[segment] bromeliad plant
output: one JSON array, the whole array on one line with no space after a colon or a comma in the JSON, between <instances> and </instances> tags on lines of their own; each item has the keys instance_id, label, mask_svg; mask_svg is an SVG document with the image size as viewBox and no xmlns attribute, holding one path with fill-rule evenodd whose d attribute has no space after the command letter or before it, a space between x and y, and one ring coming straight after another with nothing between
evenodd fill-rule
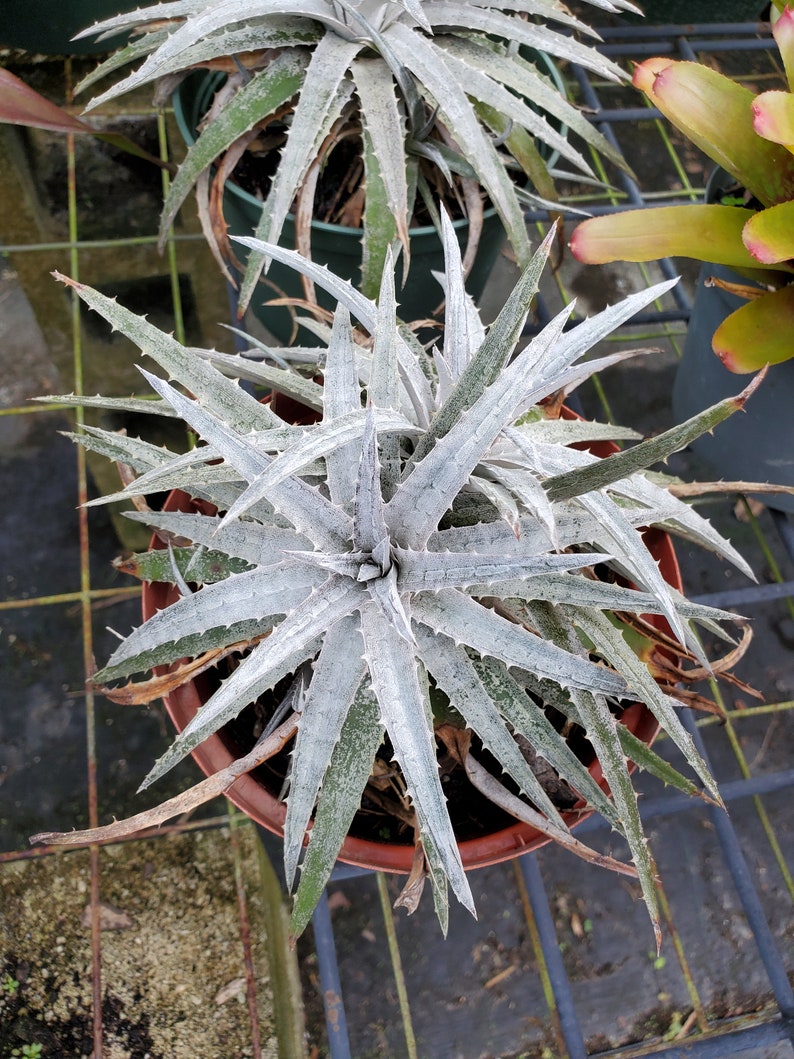
<instances>
[{"instance_id":1,"label":"bromeliad plant","mask_svg":"<svg viewBox=\"0 0 794 1059\"><path fill-rule=\"evenodd\" d=\"M721 323L713 338L713 350L729 370L745 374L792 357L791 320L794 309L794 72L794 9L787 6L773 28L789 84L789 91L768 91L757 94L707 66L661 58L651 58L637 67L633 82L663 114L736 181L736 196L724 202L662 207L588 219L575 229L570 244L575 258L594 265L618 260L647 261L666 256L681 256L728 266L762 286L731 285L730 291L750 300Z\"/></svg>"},{"instance_id":2,"label":"bromeliad plant","mask_svg":"<svg viewBox=\"0 0 794 1059\"><path fill-rule=\"evenodd\" d=\"M557 197L537 143L546 144L585 174L592 172L584 157L558 129L562 124L619 166L622 159L532 60L535 51L581 64L614 81L624 76L620 68L569 32L598 40L597 34L552 0L522 2L419 0L176 0L143 8L97 23L88 33L131 30L140 35L83 82L83 88L131 62L143 59L136 71L91 101L89 109L136 87L165 78L167 85L201 67L227 75L205 120L202 134L188 153L169 192L162 217L162 237L195 185L204 231L219 260L232 259L219 192L245 150L281 154L255 236L277 244L288 210L296 211L296 246L306 256L310 248L309 228L320 174L352 141L355 157L341 165L340 186L351 180L341 223L363 228L363 293L376 297L388 247L397 239L402 245L406 270L410 261L409 232L416 205L421 202L437 224L437 197L458 201L471 223L467 268L475 256L486 194L499 214L520 265L528 264L530 252L516 174L544 201ZM241 306L246 307L267 258L256 251L249 258L241 287ZM588 0L596 7L611 11L634 8L627 0ZM547 27L556 22L565 32Z\"/></svg>"},{"instance_id":3,"label":"bromeliad plant","mask_svg":"<svg viewBox=\"0 0 794 1059\"><path fill-rule=\"evenodd\" d=\"M620 723L620 703L644 702L715 801L718 789L678 716L684 696L665 678L631 648L627 633L641 615L664 615L679 655L703 659L695 622L720 635L727 613L689 603L663 580L640 529L657 524L711 548L750 574L741 557L663 479L643 472L743 403L735 398L660 437L601 460L580 444L635 434L602 424L556 418L542 405L626 354L581 360L591 347L670 286L665 283L633 296L569 331L567 308L520 352L515 351L553 237L544 241L487 333L465 292L459 249L450 223L444 218L446 312L443 346L428 354L396 320L393 271L386 267L377 304L294 252L248 239L241 242L307 273L339 300L321 370L324 384L254 359L187 348L82 283L65 280L88 305L135 342L171 381L143 371L159 399L124 405L183 418L202 443L181 456L135 438L91 428L76 441L132 468L137 477L110 500L181 488L219 512L133 512L169 542L169 547L132 560L142 577L176 583L181 597L130 634L94 678L102 688L164 665L170 673L108 692L126 702L148 701L228 653L242 654L238 663L154 767L146 787L254 700L287 680L288 688L259 744L227 770L156 810L91 832L36 836L40 841L74 843L112 838L162 821L222 791L293 738L284 833L285 876L293 883L307 841L292 920L296 934L305 927L356 812L384 739L402 778L421 869L431 880L440 921L447 924L447 881L466 908L474 909L439 775L440 745L461 764L472 784L567 849L638 879L658 933L653 867L630 778L630 761L694 794L701 792ZM528 762L535 754L627 839L633 865L600 855L578 842ZM321 417L309 426L292 426L239 385L240 378L297 395ZM571 723L585 730L612 794L608 798L565 740ZM479 746L487 748L510 780L483 768ZM567 720L562 733L549 721L546 706ZM351 313L371 338L353 330Z\"/></svg>"}]
</instances>

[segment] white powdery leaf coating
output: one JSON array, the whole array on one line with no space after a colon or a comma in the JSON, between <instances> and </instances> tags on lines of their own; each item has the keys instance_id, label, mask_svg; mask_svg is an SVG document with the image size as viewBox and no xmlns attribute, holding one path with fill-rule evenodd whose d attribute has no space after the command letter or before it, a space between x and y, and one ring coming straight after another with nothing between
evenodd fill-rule
<instances>
[{"instance_id":1,"label":"white powdery leaf coating","mask_svg":"<svg viewBox=\"0 0 794 1059\"><path fill-rule=\"evenodd\" d=\"M293 762L285 851L287 874L292 880L313 812L316 816L296 907L303 924L328 875L367 776L348 718L366 718L366 753L372 763L383 723L401 772L427 855L438 911L446 919L445 876L464 905L474 910L439 777L431 704L446 689L467 723L550 820L556 814L524 764L512 734L524 734L537 752L627 836L651 908L649 861L631 784L606 697L645 700L711 790L711 782L674 711L607 612L664 613L680 636L694 640L691 621L714 625L725 613L691 605L665 585L638 529L669 520L733 559L731 547L667 490L636 473L576 495L578 475L555 498L553 480L597 459L566 444L610 433L608 427L544 422L538 402L623 356L576 363L592 343L667 287L631 298L567 333L565 312L514 357L514 350L549 245L544 243L490 330L480 330L465 292L457 243L443 220L449 267L444 279L448 311L441 386L432 375L432 359L398 324L392 275L385 276L379 305L293 252L246 239L245 244L320 281L345 307L322 333L329 343L324 362L306 374L324 373L325 392L310 391L319 422L293 429L257 403L237 385L249 364L183 348L79 285L76 292L139 342L186 390L146 373L154 391L201 436L207 447L184 456L94 431L80 442L118 459L127 456L144 472L143 487L181 473L197 497L213 501L220 515L152 513L151 525L255 566L184 597L132 633L111 659L112 679L143 671L163 645L228 646L228 630L250 630L251 649L154 768L148 782L161 775L212 732L295 670L310 674ZM533 700L536 695L593 730L617 804L611 807ZM580 569L605 565L647 588L642 592L594 580ZM356 343L348 313L354 314L375 339L371 356ZM381 4L382 31L409 32L407 11L390 22ZM452 5L431 0L423 10L441 12Z\"/></svg>"},{"instance_id":2,"label":"white powdery leaf coating","mask_svg":"<svg viewBox=\"0 0 794 1059\"><path fill-rule=\"evenodd\" d=\"M109 659L108 668L116 667L163 644L178 641L216 627L230 627L239 622L286 613L301 603L324 578L323 573L298 562L286 562L277 567L259 568L231 576L220 582L205 586L201 592L182 597L172 605L158 612L126 638Z\"/></svg>"},{"instance_id":3,"label":"white powdery leaf coating","mask_svg":"<svg viewBox=\"0 0 794 1059\"><path fill-rule=\"evenodd\" d=\"M602 693L624 697L629 693L625 681L611 671L563 650L505 619L454 590L445 589L433 596L422 595L414 600L412 608L413 617L439 632L443 632L459 644L466 644L482 655L496 657L507 665L526 668L565 687L593 688Z\"/></svg>"},{"instance_id":4,"label":"white powdery leaf coating","mask_svg":"<svg viewBox=\"0 0 794 1059\"><path fill-rule=\"evenodd\" d=\"M366 671L363 655L364 645L360 630L360 621L357 615L345 618L330 629L324 640L322 648L314 664L312 676L302 708L292 761L293 775L301 777L301 783L292 783L288 800L284 834L284 859L287 882L291 888L304 838L326 770L340 736L349 709Z\"/></svg>"},{"instance_id":5,"label":"white powdery leaf coating","mask_svg":"<svg viewBox=\"0 0 794 1059\"><path fill-rule=\"evenodd\" d=\"M535 579L547 574L564 570L590 566L609 558L601 553L550 555L522 557L504 557L481 555L469 552L452 553L414 552L395 547L394 552L399 569L398 587L400 591L437 591L443 588L459 588L478 584L484 587L483 595L487 595L490 588L501 582L521 577Z\"/></svg>"}]
</instances>

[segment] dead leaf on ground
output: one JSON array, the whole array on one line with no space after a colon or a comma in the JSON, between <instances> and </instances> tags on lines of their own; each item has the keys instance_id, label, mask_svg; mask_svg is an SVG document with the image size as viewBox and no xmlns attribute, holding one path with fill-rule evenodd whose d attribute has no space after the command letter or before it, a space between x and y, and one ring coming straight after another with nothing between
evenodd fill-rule
<instances>
[{"instance_id":1,"label":"dead leaf on ground","mask_svg":"<svg viewBox=\"0 0 794 1059\"><path fill-rule=\"evenodd\" d=\"M216 1005L221 1005L234 998L239 997L245 992L246 980L243 976L230 981L219 990L214 997L214 1001Z\"/></svg>"},{"instance_id":2,"label":"dead leaf on ground","mask_svg":"<svg viewBox=\"0 0 794 1059\"><path fill-rule=\"evenodd\" d=\"M134 922L127 913L105 902L99 902L99 929L103 931L114 930L119 931L133 928ZM81 927L90 928L92 924L92 910L90 904L85 907L81 919Z\"/></svg>"},{"instance_id":3,"label":"dead leaf on ground","mask_svg":"<svg viewBox=\"0 0 794 1059\"><path fill-rule=\"evenodd\" d=\"M337 909L350 907L351 902L341 890L338 890L329 895L327 904L330 911L333 911Z\"/></svg>"},{"instance_id":4,"label":"dead leaf on ground","mask_svg":"<svg viewBox=\"0 0 794 1059\"><path fill-rule=\"evenodd\" d=\"M763 514L766 505L750 496L737 501L734 507L734 515L739 522L746 523L750 522L750 515L747 509L757 518Z\"/></svg>"}]
</instances>

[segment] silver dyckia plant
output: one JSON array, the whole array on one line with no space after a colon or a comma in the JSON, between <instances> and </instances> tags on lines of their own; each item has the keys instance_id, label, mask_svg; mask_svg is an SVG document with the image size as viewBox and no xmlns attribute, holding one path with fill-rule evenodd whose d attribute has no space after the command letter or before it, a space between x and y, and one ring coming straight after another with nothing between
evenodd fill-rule
<instances>
[{"instance_id":1,"label":"silver dyckia plant","mask_svg":"<svg viewBox=\"0 0 794 1059\"><path fill-rule=\"evenodd\" d=\"M597 51L598 35L559 3L543 0L175 0L143 7L102 21L82 35L134 31L132 42L98 67L82 84L81 89L132 62L143 60L135 71L90 101L89 109L144 84L178 78L202 66L228 75L169 191L162 217L162 239L191 189L196 186L204 231L219 260L230 253L223 223L210 216L222 199L209 193L212 180L222 185L244 149L262 132L281 157L255 236L277 244L287 213L295 208L298 244L305 254L318 176L334 146L354 134L361 138L366 203L362 218L364 259L361 290L375 298L388 248L396 238L403 244L406 268L409 261L409 230L418 196L436 218L435 199L456 174L471 226L473 255L483 214L482 190L499 213L519 263L525 267L531 255L519 192L511 174L522 176L542 201L557 196L537 144L545 144L583 174L594 175L584 156L559 129L563 127L619 166L626 166L609 143L564 96L531 56L539 52L581 65L614 82L626 77L621 68ZM256 251L250 256L240 292L243 309L248 303L266 258ZM605 11L638 10L627 0L588 0Z\"/></svg>"},{"instance_id":2,"label":"silver dyckia plant","mask_svg":"<svg viewBox=\"0 0 794 1059\"><path fill-rule=\"evenodd\" d=\"M629 771L630 760L694 794L697 787L635 738L609 708L617 701L645 703L715 801L719 792L679 717L680 702L659 686L611 613L663 614L686 652L702 658L695 622L720 635L720 622L735 616L688 602L662 579L640 530L657 524L714 550L750 573L733 548L659 477L641 472L729 414L738 402L728 402L665 434L602 460L569 444L632 434L603 424L546 418L538 403L575 385L626 354L581 360L586 351L670 286L663 283L620 302L567 332L568 308L519 352L515 351L550 245L547 238L487 332L464 291L459 249L450 225L444 221L447 307L442 348L427 353L396 320L393 273L387 268L377 304L293 252L249 240L251 246L307 272L339 300L322 368L323 384L250 358L190 349L82 283L67 281L89 306L136 343L172 381L144 372L159 401L78 400L180 416L203 442L182 456L138 439L91 428L77 441L133 468L138 477L106 502L178 487L213 504L220 514L142 511L130 515L182 545L137 558L145 578L176 582L181 597L130 634L94 679L102 685L207 652L252 645L147 777L149 785L252 701L293 675L276 731L294 735L284 835L285 874L292 884L307 840L292 922L296 933L303 929L326 882L386 735L405 783L442 925L447 923L447 880L463 905L475 910L440 782L433 711L441 691L453 708L441 712L478 736L524 795L508 799L512 811L571 850L638 878L657 932L654 872ZM596 855L575 839L519 749L519 735L627 840L634 866ZM284 385L322 415L310 426L292 426L240 386L239 378ZM540 699L583 727L601 763L612 797L608 799L537 704ZM185 810L183 797L161 811L85 834L36 836L49 841L76 842L117 835ZM617 584L592 575L595 564L606 564L623 577ZM460 754L472 782L479 782L474 753ZM272 751L254 748L234 774ZM372 338L367 342L351 327L351 312ZM209 790L212 795L231 781L231 772Z\"/></svg>"}]
</instances>

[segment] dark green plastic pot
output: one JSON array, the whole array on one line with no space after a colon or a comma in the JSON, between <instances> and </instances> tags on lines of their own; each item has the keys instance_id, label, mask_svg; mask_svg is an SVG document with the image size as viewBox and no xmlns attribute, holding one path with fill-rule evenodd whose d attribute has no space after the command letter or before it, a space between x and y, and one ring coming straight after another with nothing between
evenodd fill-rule
<instances>
[{"instance_id":1,"label":"dark green plastic pot","mask_svg":"<svg viewBox=\"0 0 794 1059\"><path fill-rule=\"evenodd\" d=\"M99 42L92 38L74 42L70 38L97 21L137 7L135 0L17 0L0 0L0 45L48 55L68 55L100 53L113 50L123 44L125 37L121 35Z\"/></svg>"},{"instance_id":2,"label":"dark green plastic pot","mask_svg":"<svg viewBox=\"0 0 794 1059\"><path fill-rule=\"evenodd\" d=\"M690 447L723 479L774 483L794 487L794 363L793 359L770 367L764 381L748 401L743 411L732 416L716 428L714 433L701 436ZM727 267L704 262L701 269L684 347L674 383L672 398L674 416L679 423L718 401L737 394L746 387L750 376L735 374L727 370L712 350L712 336L724 319L745 304L745 300L719 287L705 285L710 277L747 286L750 281ZM794 496L779 494L771 498L767 495L762 499L777 509L794 512ZM707 185L707 201L717 201L725 173L717 169Z\"/></svg>"},{"instance_id":3,"label":"dark green plastic pot","mask_svg":"<svg viewBox=\"0 0 794 1059\"><path fill-rule=\"evenodd\" d=\"M427 226L410 229L411 261L407 283L397 291L400 317L407 322L429 318L444 299L442 289L432 276L431 271L444 271L444 260L441 242L435 227ZM311 240L313 260L359 287L362 255L361 230L313 220ZM288 309L264 303L282 295L300 298L304 295L299 275L293 270L273 261L264 283L259 285L251 304L253 314L282 344L289 342L293 333L293 319ZM224 75L202 72L193 74L180 84L173 97L174 112L180 131L189 147L196 141L198 125ZM504 229L495 209L486 211L477 257L467 281L467 290L475 299L479 299L505 240ZM262 202L229 180L225 186L223 208L230 235L252 235L262 212ZM288 214L279 244L294 249L295 232L293 214ZM467 240L468 220L460 219L454 225L462 248ZM335 301L317 290L319 303L329 309L335 308ZM549 60L545 60L560 90L564 91L563 81ZM316 344L316 340L303 328L299 337L300 344ZM242 258L241 247L235 251Z\"/></svg>"}]
</instances>

